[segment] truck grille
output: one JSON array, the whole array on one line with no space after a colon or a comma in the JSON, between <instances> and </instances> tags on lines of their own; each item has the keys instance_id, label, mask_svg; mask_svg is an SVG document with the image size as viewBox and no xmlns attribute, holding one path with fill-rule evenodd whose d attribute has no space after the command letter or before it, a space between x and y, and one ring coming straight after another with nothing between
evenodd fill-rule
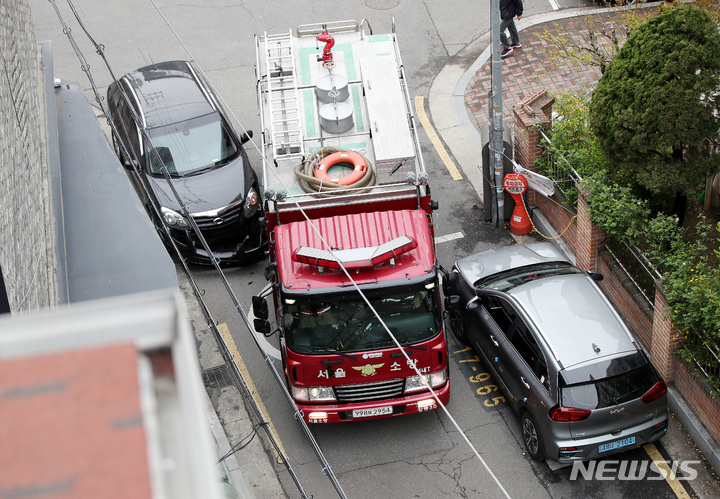
<instances>
[{"instance_id":1,"label":"truck grille","mask_svg":"<svg viewBox=\"0 0 720 499\"><path fill-rule=\"evenodd\" d=\"M363 402L396 398L403 395L405 379L395 379L393 380L383 381L374 383L350 385L338 386L335 387L335 393L338 403L344 403Z\"/></svg>"}]
</instances>

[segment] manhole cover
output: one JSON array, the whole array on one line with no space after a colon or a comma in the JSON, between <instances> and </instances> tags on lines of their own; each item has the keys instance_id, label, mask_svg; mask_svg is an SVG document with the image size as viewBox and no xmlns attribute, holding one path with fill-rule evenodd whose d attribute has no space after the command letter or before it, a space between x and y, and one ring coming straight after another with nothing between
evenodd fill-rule
<instances>
[{"instance_id":1,"label":"manhole cover","mask_svg":"<svg viewBox=\"0 0 720 499\"><path fill-rule=\"evenodd\" d=\"M365 0L365 5L369 8L377 10L386 10L391 9L399 5L400 0Z\"/></svg>"},{"instance_id":2,"label":"manhole cover","mask_svg":"<svg viewBox=\"0 0 720 499\"><path fill-rule=\"evenodd\" d=\"M233 385L231 373L226 365L219 366L207 369L202 372L203 381L205 386L209 388L220 388Z\"/></svg>"}]
</instances>

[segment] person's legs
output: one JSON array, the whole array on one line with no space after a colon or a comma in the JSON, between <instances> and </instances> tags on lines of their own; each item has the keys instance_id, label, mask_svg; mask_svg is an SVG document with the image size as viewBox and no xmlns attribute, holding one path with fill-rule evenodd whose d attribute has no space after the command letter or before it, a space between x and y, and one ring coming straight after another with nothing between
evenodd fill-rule
<instances>
[{"instance_id":1,"label":"person's legs","mask_svg":"<svg viewBox=\"0 0 720 499\"><path fill-rule=\"evenodd\" d=\"M512 43L513 46L517 46L520 45L518 32L516 26L514 22L514 19L511 19L508 24L507 28L510 34L510 39ZM501 25L502 27L502 22ZM506 39L507 41L507 36Z\"/></svg>"},{"instance_id":2,"label":"person's legs","mask_svg":"<svg viewBox=\"0 0 720 499\"><path fill-rule=\"evenodd\" d=\"M513 19L505 20L501 19L500 28L500 40L502 45L504 49L510 48L510 43L506 34L505 35L505 30L511 25L514 27ZM517 36L517 32L515 29L515 36ZM512 31L511 36L512 38Z\"/></svg>"}]
</instances>

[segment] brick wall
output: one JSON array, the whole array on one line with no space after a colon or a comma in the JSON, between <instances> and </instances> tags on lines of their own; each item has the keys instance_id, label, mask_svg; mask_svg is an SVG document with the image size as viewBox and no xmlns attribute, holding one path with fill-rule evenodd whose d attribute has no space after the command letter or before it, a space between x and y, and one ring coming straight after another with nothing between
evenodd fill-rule
<instances>
[{"instance_id":1,"label":"brick wall","mask_svg":"<svg viewBox=\"0 0 720 499\"><path fill-rule=\"evenodd\" d=\"M672 322L667 314L668 308L668 303L662 286L660 282L656 283L655 300L655 312L652 328L652 334L651 357L655 366L666 381L672 381L674 376L673 371L675 352L683 345L680 336L672 326Z\"/></svg>"},{"instance_id":2,"label":"brick wall","mask_svg":"<svg viewBox=\"0 0 720 499\"><path fill-rule=\"evenodd\" d=\"M34 39L29 0L1 0L0 5L0 51L2 67L0 82L0 201L0 262L12 314L51 307L58 303L54 273L52 224L48 199L48 176L46 144L45 106L38 46Z\"/></svg>"},{"instance_id":3,"label":"brick wall","mask_svg":"<svg viewBox=\"0 0 720 499\"><path fill-rule=\"evenodd\" d=\"M550 222L558 233L562 233L562 239L570 247L574 254L577 254L578 249L577 236L577 224L574 220L575 214L569 211L561 202L556 195L550 198L545 197L530 190L528 197L528 203L537 207Z\"/></svg>"},{"instance_id":4,"label":"brick wall","mask_svg":"<svg viewBox=\"0 0 720 499\"><path fill-rule=\"evenodd\" d=\"M673 383L708 432L717 443L720 439L720 401L710 395L711 389L703 381L692 374L692 366L688 363L683 362L679 355L674 356L674 371Z\"/></svg>"},{"instance_id":5,"label":"brick wall","mask_svg":"<svg viewBox=\"0 0 720 499\"><path fill-rule=\"evenodd\" d=\"M515 136L514 147L514 157L516 161L525 167L529 167L532 163L532 159L541 155L543 149L540 134L531 129L526 128Z\"/></svg>"},{"instance_id":6,"label":"brick wall","mask_svg":"<svg viewBox=\"0 0 720 499\"><path fill-rule=\"evenodd\" d=\"M552 106L555 101L554 97L550 96L546 89L532 93L513 107L513 116L517 132L514 143L514 159L526 168L532 168L535 159L542 155L541 137L538 129L551 127L552 121Z\"/></svg>"},{"instance_id":7,"label":"brick wall","mask_svg":"<svg viewBox=\"0 0 720 499\"><path fill-rule=\"evenodd\" d=\"M585 270L596 270L596 264L598 251L603 246L604 232L596 226L591 221L587 202L581 193L578 193L577 216L577 237L576 248L577 266Z\"/></svg>"},{"instance_id":8,"label":"brick wall","mask_svg":"<svg viewBox=\"0 0 720 499\"><path fill-rule=\"evenodd\" d=\"M653 309L636 289L626 274L606 251L602 250L598 256L596 270L605 277L599 284L606 296L610 297L617 311L645 348L649 350L652 343L653 319Z\"/></svg>"},{"instance_id":9,"label":"brick wall","mask_svg":"<svg viewBox=\"0 0 720 499\"><path fill-rule=\"evenodd\" d=\"M516 133L513 146L515 160L524 167L535 172L535 161L542 157L543 149L539 130L552 128L552 107L555 101L554 97L550 96L546 90L532 93L513 107L513 116ZM528 189L527 199L529 206L535 206L546 216L556 230L563 233L563 238L575 254L577 246L576 224L572 223L574 216L562 203L556 196L549 198L536 193L533 189Z\"/></svg>"}]
</instances>

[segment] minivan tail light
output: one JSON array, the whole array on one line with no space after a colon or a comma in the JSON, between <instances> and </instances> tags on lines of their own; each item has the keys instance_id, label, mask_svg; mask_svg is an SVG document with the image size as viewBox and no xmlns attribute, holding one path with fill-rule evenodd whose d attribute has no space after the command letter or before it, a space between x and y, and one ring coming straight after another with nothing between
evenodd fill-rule
<instances>
[{"instance_id":1,"label":"minivan tail light","mask_svg":"<svg viewBox=\"0 0 720 499\"><path fill-rule=\"evenodd\" d=\"M649 403L656 400L667 393L667 384L663 381L659 381L644 394L641 396L641 400L645 403Z\"/></svg>"},{"instance_id":2,"label":"minivan tail light","mask_svg":"<svg viewBox=\"0 0 720 499\"><path fill-rule=\"evenodd\" d=\"M591 412L590 410L568 407L560 407L550 411L550 417L553 421L566 422L582 421L586 419L590 416Z\"/></svg>"}]
</instances>

